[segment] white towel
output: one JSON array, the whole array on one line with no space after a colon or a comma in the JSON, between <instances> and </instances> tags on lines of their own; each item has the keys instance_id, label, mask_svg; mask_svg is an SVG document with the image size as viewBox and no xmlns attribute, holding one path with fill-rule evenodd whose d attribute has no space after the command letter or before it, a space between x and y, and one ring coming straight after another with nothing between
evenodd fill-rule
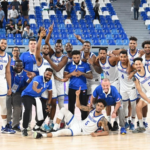
<instances>
[{"instance_id":1,"label":"white towel","mask_svg":"<svg viewBox=\"0 0 150 150\"><path fill-rule=\"evenodd\" d=\"M35 98L36 103L37 117L38 121L40 121L44 119L43 112L42 104L40 98L38 97Z\"/></svg>"}]
</instances>

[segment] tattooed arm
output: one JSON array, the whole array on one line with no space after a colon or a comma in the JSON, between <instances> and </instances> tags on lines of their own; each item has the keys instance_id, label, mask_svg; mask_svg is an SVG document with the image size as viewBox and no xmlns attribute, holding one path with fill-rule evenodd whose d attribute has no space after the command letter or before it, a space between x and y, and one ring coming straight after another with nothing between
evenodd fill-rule
<instances>
[{"instance_id":1,"label":"tattooed arm","mask_svg":"<svg viewBox=\"0 0 150 150\"><path fill-rule=\"evenodd\" d=\"M105 117L101 118L101 119L98 124L98 125L103 127L104 131L95 133L91 133L91 136L95 137L100 136L104 136L109 135L109 129L107 123L107 119Z\"/></svg>"},{"instance_id":2,"label":"tattooed arm","mask_svg":"<svg viewBox=\"0 0 150 150\"><path fill-rule=\"evenodd\" d=\"M88 106L84 106L80 104L80 96L79 98L80 94L81 88L80 86L79 90L76 91L76 106L80 109L84 111L91 111L93 109Z\"/></svg>"}]
</instances>

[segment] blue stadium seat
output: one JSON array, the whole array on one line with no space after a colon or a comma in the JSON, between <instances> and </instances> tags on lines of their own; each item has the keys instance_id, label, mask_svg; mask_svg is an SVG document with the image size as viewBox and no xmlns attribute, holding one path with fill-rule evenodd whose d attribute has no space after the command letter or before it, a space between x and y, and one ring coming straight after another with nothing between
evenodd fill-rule
<instances>
[{"instance_id":1,"label":"blue stadium seat","mask_svg":"<svg viewBox=\"0 0 150 150\"><path fill-rule=\"evenodd\" d=\"M115 40L120 39L120 38L119 34L115 34L114 37Z\"/></svg>"},{"instance_id":2,"label":"blue stadium seat","mask_svg":"<svg viewBox=\"0 0 150 150\"><path fill-rule=\"evenodd\" d=\"M10 45L15 45L13 39L7 39L7 44Z\"/></svg>"},{"instance_id":3,"label":"blue stadium seat","mask_svg":"<svg viewBox=\"0 0 150 150\"><path fill-rule=\"evenodd\" d=\"M109 39L111 40L108 40L109 45L116 45L115 41L113 39Z\"/></svg>"},{"instance_id":4,"label":"blue stadium seat","mask_svg":"<svg viewBox=\"0 0 150 150\"><path fill-rule=\"evenodd\" d=\"M9 39L14 39L14 35L12 34L8 34L7 37Z\"/></svg>"},{"instance_id":5,"label":"blue stadium seat","mask_svg":"<svg viewBox=\"0 0 150 150\"><path fill-rule=\"evenodd\" d=\"M129 45L129 40L128 39L124 39L123 44L124 45Z\"/></svg>"},{"instance_id":6,"label":"blue stadium seat","mask_svg":"<svg viewBox=\"0 0 150 150\"><path fill-rule=\"evenodd\" d=\"M93 40L94 45L100 45L100 43L98 39L94 39L96 40Z\"/></svg>"},{"instance_id":7,"label":"blue stadium seat","mask_svg":"<svg viewBox=\"0 0 150 150\"><path fill-rule=\"evenodd\" d=\"M22 45L22 43L21 39L16 39L15 44L18 45Z\"/></svg>"},{"instance_id":8,"label":"blue stadium seat","mask_svg":"<svg viewBox=\"0 0 150 150\"><path fill-rule=\"evenodd\" d=\"M29 39L23 39L23 45L28 45L29 43Z\"/></svg>"},{"instance_id":9,"label":"blue stadium seat","mask_svg":"<svg viewBox=\"0 0 150 150\"><path fill-rule=\"evenodd\" d=\"M15 38L18 39L22 39L22 38L21 34L15 34Z\"/></svg>"},{"instance_id":10,"label":"blue stadium seat","mask_svg":"<svg viewBox=\"0 0 150 150\"><path fill-rule=\"evenodd\" d=\"M123 43L121 39L117 39L116 41L116 45L123 45Z\"/></svg>"},{"instance_id":11,"label":"blue stadium seat","mask_svg":"<svg viewBox=\"0 0 150 150\"><path fill-rule=\"evenodd\" d=\"M54 41L51 39L49 41L50 45L55 45Z\"/></svg>"},{"instance_id":12,"label":"blue stadium seat","mask_svg":"<svg viewBox=\"0 0 150 150\"><path fill-rule=\"evenodd\" d=\"M73 45L78 45L77 42L77 40L75 39L70 39L70 43Z\"/></svg>"},{"instance_id":13,"label":"blue stadium seat","mask_svg":"<svg viewBox=\"0 0 150 150\"><path fill-rule=\"evenodd\" d=\"M108 43L106 39L101 39L101 45L108 45Z\"/></svg>"},{"instance_id":14,"label":"blue stadium seat","mask_svg":"<svg viewBox=\"0 0 150 150\"><path fill-rule=\"evenodd\" d=\"M75 34L69 34L69 39L75 39L77 38L73 35Z\"/></svg>"},{"instance_id":15,"label":"blue stadium seat","mask_svg":"<svg viewBox=\"0 0 150 150\"><path fill-rule=\"evenodd\" d=\"M63 45L65 45L69 42L68 39L63 39L62 42Z\"/></svg>"},{"instance_id":16,"label":"blue stadium seat","mask_svg":"<svg viewBox=\"0 0 150 150\"><path fill-rule=\"evenodd\" d=\"M0 34L0 39L6 39L6 34Z\"/></svg>"},{"instance_id":17,"label":"blue stadium seat","mask_svg":"<svg viewBox=\"0 0 150 150\"><path fill-rule=\"evenodd\" d=\"M107 34L106 37L107 40L112 39L113 39L113 38L111 34Z\"/></svg>"}]
</instances>

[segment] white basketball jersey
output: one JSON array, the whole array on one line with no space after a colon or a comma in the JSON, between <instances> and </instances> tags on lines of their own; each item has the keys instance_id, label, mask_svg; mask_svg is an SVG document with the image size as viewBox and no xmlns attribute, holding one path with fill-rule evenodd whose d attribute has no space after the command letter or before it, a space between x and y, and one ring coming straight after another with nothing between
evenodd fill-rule
<instances>
[{"instance_id":1,"label":"white basketball jersey","mask_svg":"<svg viewBox=\"0 0 150 150\"><path fill-rule=\"evenodd\" d=\"M53 62L54 63L57 65L61 62L62 59L65 55L62 54L60 57L56 57L55 54L51 56L51 59ZM63 77L65 66L58 72L56 72L53 68L53 70L55 74L58 78L63 79Z\"/></svg>"},{"instance_id":2,"label":"white basketball jersey","mask_svg":"<svg viewBox=\"0 0 150 150\"><path fill-rule=\"evenodd\" d=\"M109 56L107 56L106 61L103 65L103 62L102 64L100 60L99 63L102 68L103 69L105 78L108 78L109 79L111 84L116 80L118 79L118 69L116 65L115 66L111 66L109 62Z\"/></svg>"},{"instance_id":3,"label":"white basketball jersey","mask_svg":"<svg viewBox=\"0 0 150 150\"><path fill-rule=\"evenodd\" d=\"M38 66L39 75L43 76L45 71L47 68L51 68L50 64L49 63L46 59L42 58L42 62L41 66Z\"/></svg>"},{"instance_id":4,"label":"white basketball jersey","mask_svg":"<svg viewBox=\"0 0 150 150\"><path fill-rule=\"evenodd\" d=\"M82 128L84 133L89 134L96 131L99 127L98 124L102 117L103 119L104 115L102 114L98 116L95 116L95 112L96 110L95 109L91 111L86 119L82 121Z\"/></svg>"},{"instance_id":5,"label":"white basketball jersey","mask_svg":"<svg viewBox=\"0 0 150 150\"><path fill-rule=\"evenodd\" d=\"M93 76L93 79L86 79L88 83L89 82L100 82L101 80L101 75L96 72L93 66L88 63L88 60L87 62L90 66ZM82 59L86 58L84 56L84 51L82 51L81 55L81 59ZM96 55L94 53L90 52L90 57L91 59L93 55Z\"/></svg>"},{"instance_id":6,"label":"white basketball jersey","mask_svg":"<svg viewBox=\"0 0 150 150\"><path fill-rule=\"evenodd\" d=\"M120 61L119 60L117 67L118 65L118 71L120 86L120 90L124 92L129 91L134 88L135 88L135 84L132 79L128 79L128 75L129 76L127 72L127 69L122 67L122 65Z\"/></svg>"},{"instance_id":7,"label":"white basketball jersey","mask_svg":"<svg viewBox=\"0 0 150 150\"><path fill-rule=\"evenodd\" d=\"M5 78L6 74L5 76L6 71L6 67L9 61L9 56L6 52L4 56L0 56L0 76ZM1 79L2 81L2 78Z\"/></svg>"},{"instance_id":8,"label":"white basketball jersey","mask_svg":"<svg viewBox=\"0 0 150 150\"><path fill-rule=\"evenodd\" d=\"M150 91L150 72L148 68L148 66L146 66L144 67L145 71L145 75L144 76L140 76L137 72L135 75L135 76L139 81L141 83L142 89L143 87L146 92L149 91Z\"/></svg>"},{"instance_id":9,"label":"white basketball jersey","mask_svg":"<svg viewBox=\"0 0 150 150\"><path fill-rule=\"evenodd\" d=\"M150 60L146 60L146 58L145 53L142 57L143 61L143 65L145 66L149 66L150 64Z\"/></svg>"},{"instance_id":10,"label":"white basketball jersey","mask_svg":"<svg viewBox=\"0 0 150 150\"><path fill-rule=\"evenodd\" d=\"M133 60L134 58L139 57L139 52L138 48L135 54L136 55L131 55L129 48L127 51L129 60L130 60L130 64L132 65L133 64Z\"/></svg>"}]
</instances>

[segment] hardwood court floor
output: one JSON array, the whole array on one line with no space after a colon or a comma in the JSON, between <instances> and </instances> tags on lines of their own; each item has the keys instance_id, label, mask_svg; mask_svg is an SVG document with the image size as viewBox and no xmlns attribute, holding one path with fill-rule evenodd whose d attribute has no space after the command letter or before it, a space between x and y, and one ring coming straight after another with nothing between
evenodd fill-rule
<instances>
[{"instance_id":1,"label":"hardwood court floor","mask_svg":"<svg viewBox=\"0 0 150 150\"><path fill-rule=\"evenodd\" d=\"M110 132L110 135L108 136L99 137L83 136L65 137L49 138L37 139L33 139L31 135L33 133L29 132L29 137L23 137L20 132L13 135L3 134L0 133L0 150L60 150L58 149L65 150L130 150L150 150L150 129L146 129L148 130L145 133L141 134L133 134L128 130L126 135L120 135L119 132ZM76 108L76 114L77 118L80 118L80 112L78 108ZM150 126L150 115L148 115L148 122ZM32 124L34 127L34 120L33 118ZM149 109L150 111L150 106ZM34 108L33 111L34 113ZM34 119L34 114L33 117Z\"/></svg>"}]
</instances>

